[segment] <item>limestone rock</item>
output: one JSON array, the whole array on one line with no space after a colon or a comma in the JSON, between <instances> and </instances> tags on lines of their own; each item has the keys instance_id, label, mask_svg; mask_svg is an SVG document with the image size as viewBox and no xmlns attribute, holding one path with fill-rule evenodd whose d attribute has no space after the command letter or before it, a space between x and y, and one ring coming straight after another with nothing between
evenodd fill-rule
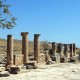
<instances>
[{"instance_id":1,"label":"limestone rock","mask_svg":"<svg viewBox=\"0 0 80 80\"><path fill-rule=\"evenodd\" d=\"M6 77L10 76L10 73L7 71L3 71L1 72L0 73L0 77Z\"/></svg>"},{"instance_id":2,"label":"limestone rock","mask_svg":"<svg viewBox=\"0 0 80 80\"><path fill-rule=\"evenodd\" d=\"M5 67L0 67L0 72L5 71Z\"/></svg>"}]
</instances>

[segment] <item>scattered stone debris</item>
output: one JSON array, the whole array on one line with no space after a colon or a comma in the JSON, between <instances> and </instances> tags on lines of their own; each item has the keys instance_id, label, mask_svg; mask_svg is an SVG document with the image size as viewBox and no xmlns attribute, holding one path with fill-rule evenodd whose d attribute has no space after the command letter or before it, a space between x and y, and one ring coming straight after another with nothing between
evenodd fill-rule
<instances>
[{"instance_id":1,"label":"scattered stone debris","mask_svg":"<svg viewBox=\"0 0 80 80\"><path fill-rule=\"evenodd\" d=\"M0 72L5 71L5 67L0 67Z\"/></svg>"},{"instance_id":2,"label":"scattered stone debris","mask_svg":"<svg viewBox=\"0 0 80 80\"><path fill-rule=\"evenodd\" d=\"M68 61L74 62L78 60L78 57L76 55L76 47L75 43L71 44L65 44L53 42L51 43L52 45L52 49L46 50L44 51L46 52L42 53L46 55L41 55L40 49L39 38L40 34L34 34L34 53L33 57L34 57L33 61L30 61L28 54L28 34L30 33L26 32L22 32L21 34L22 38L22 55L20 56L14 56L13 51L13 37L12 35L8 35L7 38L7 56L6 58L8 59L6 59L1 62L0 63L1 64L5 64L5 66L4 68L3 66L1 67L0 68L1 73L0 71L0 77L7 76L9 76L11 74L18 74L18 72L19 72L21 68L20 69L19 65L23 64L26 69L35 69L39 68L37 66L38 63L42 63L44 62L47 64L45 65L50 65L56 63L61 63L59 62L64 63L70 62ZM14 66L9 66L11 65L16 65ZM8 71L5 71L5 67L6 67L6 70ZM17 60L17 64L16 62Z\"/></svg>"},{"instance_id":3,"label":"scattered stone debris","mask_svg":"<svg viewBox=\"0 0 80 80\"><path fill-rule=\"evenodd\" d=\"M35 61L29 61L29 62L25 64L27 70L28 69L37 69L37 62Z\"/></svg>"},{"instance_id":4,"label":"scattered stone debris","mask_svg":"<svg viewBox=\"0 0 80 80\"><path fill-rule=\"evenodd\" d=\"M9 71L10 74L18 74L18 73L20 70L20 68L16 66L17 67L8 67L10 68Z\"/></svg>"},{"instance_id":5,"label":"scattered stone debris","mask_svg":"<svg viewBox=\"0 0 80 80\"><path fill-rule=\"evenodd\" d=\"M1 72L0 73L0 77L6 77L10 76L10 73L7 71L3 71Z\"/></svg>"}]
</instances>

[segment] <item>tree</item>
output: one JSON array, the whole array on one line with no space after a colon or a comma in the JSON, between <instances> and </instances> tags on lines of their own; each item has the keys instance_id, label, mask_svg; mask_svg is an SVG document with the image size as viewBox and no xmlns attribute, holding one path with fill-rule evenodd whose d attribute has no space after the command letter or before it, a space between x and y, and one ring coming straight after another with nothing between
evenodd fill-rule
<instances>
[{"instance_id":1,"label":"tree","mask_svg":"<svg viewBox=\"0 0 80 80\"><path fill-rule=\"evenodd\" d=\"M4 0L0 0L0 27L4 29L5 28L9 29L13 28L16 24L15 22L16 18L12 16L10 10L9 9L10 5L6 3L8 1Z\"/></svg>"}]
</instances>

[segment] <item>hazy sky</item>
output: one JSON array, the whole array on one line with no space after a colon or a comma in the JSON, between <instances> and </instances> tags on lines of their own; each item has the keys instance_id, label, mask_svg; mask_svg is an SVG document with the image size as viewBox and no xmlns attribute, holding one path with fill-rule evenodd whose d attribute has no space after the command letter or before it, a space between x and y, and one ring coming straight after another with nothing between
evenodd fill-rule
<instances>
[{"instance_id":1,"label":"hazy sky","mask_svg":"<svg viewBox=\"0 0 80 80\"><path fill-rule=\"evenodd\" d=\"M16 17L17 17L17 22L16 20L17 24L15 28L14 26L14 28L10 30L4 29L0 29L0 33L1 33L0 37L3 38L7 38L8 33L13 35L15 39L21 39L21 37L20 33L23 32L29 32L29 40L33 40L34 38L34 34L37 33L41 34L40 39L44 41L45 40L51 42L56 42L69 43L73 43L75 42L80 48L80 0L9 0L9 2L8 3L12 5L10 9L11 9L12 14Z\"/></svg>"}]
</instances>

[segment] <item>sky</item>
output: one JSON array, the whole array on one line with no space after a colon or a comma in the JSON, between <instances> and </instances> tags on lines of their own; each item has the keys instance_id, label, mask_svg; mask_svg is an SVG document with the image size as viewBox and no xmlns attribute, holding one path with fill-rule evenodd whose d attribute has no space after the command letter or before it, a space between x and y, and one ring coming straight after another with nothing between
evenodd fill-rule
<instances>
[{"instance_id":1,"label":"sky","mask_svg":"<svg viewBox=\"0 0 80 80\"><path fill-rule=\"evenodd\" d=\"M22 38L20 34L22 33L20 32L29 32L29 36L28 36L30 41L33 41L34 39L34 34L41 34L40 37L40 41L56 42L59 43L76 43L77 46L80 47L80 0L8 0L6 1L10 1L6 3L12 4L11 5L10 9L12 14L17 18L16 23L17 25L12 29L0 29L0 38L2 38L6 39L8 34L9 34L13 35L14 39L19 39L21 40Z\"/></svg>"}]
</instances>

